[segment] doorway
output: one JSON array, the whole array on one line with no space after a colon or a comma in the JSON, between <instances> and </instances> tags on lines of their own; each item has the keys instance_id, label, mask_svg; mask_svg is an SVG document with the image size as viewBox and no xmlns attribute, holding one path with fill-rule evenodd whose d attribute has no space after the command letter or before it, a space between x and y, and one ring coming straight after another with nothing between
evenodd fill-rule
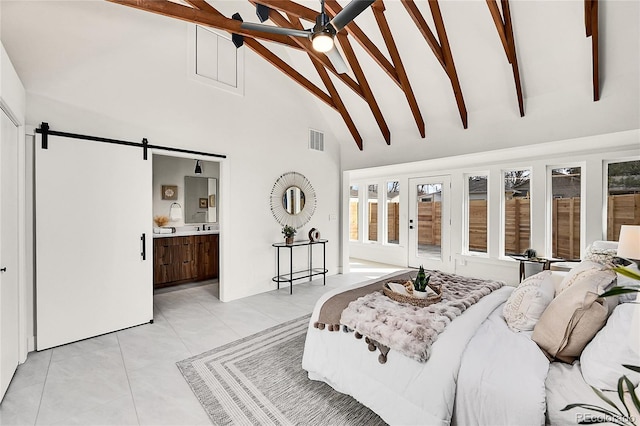
<instances>
[{"instance_id":1,"label":"doorway","mask_svg":"<svg viewBox=\"0 0 640 426\"><path fill-rule=\"evenodd\" d=\"M409 195L408 266L417 268L421 265L428 269L436 269L448 272L452 272L450 246L450 195L451 189L450 176L441 176L414 178L409 179Z\"/></svg>"},{"instance_id":2,"label":"doorway","mask_svg":"<svg viewBox=\"0 0 640 426\"><path fill-rule=\"evenodd\" d=\"M154 294L161 294L175 290L206 285L211 286L211 293L220 300L220 241L219 236L220 224L219 217L220 195L219 191L221 163L207 158L177 155L172 153L158 152L153 154L153 206L154 228L153 240L154 278Z\"/></svg>"}]
</instances>

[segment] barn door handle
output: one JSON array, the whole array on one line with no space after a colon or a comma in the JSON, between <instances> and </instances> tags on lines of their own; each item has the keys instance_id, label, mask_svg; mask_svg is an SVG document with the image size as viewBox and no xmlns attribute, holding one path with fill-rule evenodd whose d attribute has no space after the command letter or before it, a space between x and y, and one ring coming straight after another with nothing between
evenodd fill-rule
<instances>
[{"instance_id":1,"label":"barn door handle","mask_svg":"<svg viewBox=\"0 0 640 426\"><path fill-rule=\"evenodd\" d=\"M143 233L140 238L142 247L141 256L143 261L146 260L146 237L145 233Z\"/></svg>"}]
</instances>

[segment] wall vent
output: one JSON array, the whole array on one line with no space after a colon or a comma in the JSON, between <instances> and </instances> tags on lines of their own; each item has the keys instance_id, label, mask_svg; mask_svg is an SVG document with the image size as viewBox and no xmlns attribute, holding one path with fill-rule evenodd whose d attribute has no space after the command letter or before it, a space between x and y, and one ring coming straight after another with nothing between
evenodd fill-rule
<instances>
[{"instance_id":1,"label":"wall vent","mask_svg":"<svg viewBox=\"0 0 640 426\"><path fill-rule=\"evenodd\" d=\"M309 129L309 149L314 150L320 151L324 151L324 133L313 129Z\"/></svg>"}]
</instances>

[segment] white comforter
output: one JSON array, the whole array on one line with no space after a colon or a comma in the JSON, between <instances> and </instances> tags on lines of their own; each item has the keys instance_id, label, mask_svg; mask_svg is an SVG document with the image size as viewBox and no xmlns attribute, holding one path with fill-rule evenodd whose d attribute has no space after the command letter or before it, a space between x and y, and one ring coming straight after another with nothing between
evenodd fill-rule
<instances>
[{"instance_id":1,"label":"white comforter","mask_svg":"<svg viewBox=\"0 0 640 426\"><path fill-rule=\"evenodd\" d=\"M531 338L532 332L512 332L505 322L501 307L494 311L480 327L469 343L463 355L458 380L455 407L455 423L462 425L544 425L546 404L545 397L545 380L549 367L549 361Z\"/></svg>"},{"instance_id":2,"label":"white comforter","mask_svg":"<svg viewBox=\"0 0 640 426\"><path fill-rule=\"evenodd\" d=\"M303 368L308 371L310 379L324 381L341 393L349 394L378 414L382 419L391 424L414 425L448 425L452 420L461 355L470 340L487 317L508 298L513 288L503 287L486 296L453 321L439 337L432 347L432 355L426 363L419 363L391 350L386 364L379 364L377 352L369 352L364 341L355 339L353 333L331 332L314 328L313 323L317 320L320 307L324 301L342 289L327 293L316 305L310 321L302 363Z\"/></svg>"}]
</instances>

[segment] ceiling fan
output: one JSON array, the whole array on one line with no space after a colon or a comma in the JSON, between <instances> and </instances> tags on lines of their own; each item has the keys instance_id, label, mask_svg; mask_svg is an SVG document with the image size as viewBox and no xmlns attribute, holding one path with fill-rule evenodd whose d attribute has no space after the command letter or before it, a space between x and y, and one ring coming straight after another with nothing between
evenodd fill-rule
<instances>
[{"instance_id":1,"label":"ceiling fan","mask_svg":"<svg viewBox=\"0 0 640 426\"><path fill-rule=\"evenodd\" d=\"M321 0L321 12L316 18L316 22L313 28L304 30L289 28L278 27L262 24L243 22L240 26L245 29L259 31L269 33L307 38L312 41L313 49L321 53L325 53L333 64L338 73L346 73L349 69L336 47L334 41L335 35L367 8L376 0L353 0L346 6L332 19L325 13L324 0ZM258 15L262 23L268 18L268 13L261 13L259 8Z\"/></svg>"}]
</instances>

